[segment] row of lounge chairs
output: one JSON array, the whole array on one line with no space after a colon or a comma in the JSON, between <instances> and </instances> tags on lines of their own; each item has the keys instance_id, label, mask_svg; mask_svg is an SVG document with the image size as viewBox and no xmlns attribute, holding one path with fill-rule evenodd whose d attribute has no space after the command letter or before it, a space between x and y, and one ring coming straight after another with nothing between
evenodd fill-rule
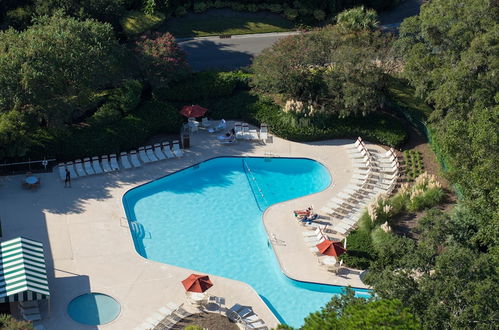
<instances>
[{"instance_id":1,"label":"row of lounge chairs","mask_svg":"<svg viewBox=\"0 0 499 330\"><path fill-rule=\"evenodd\" d=\"M255 129L250 129L248 123L244 123L236 122L234 127L236 139L251 140L256 140L266 142L268 138L268 127L266 123L262 123L259 132Z\"/></svg>"},{"instance_id":2,"label":"row of lounge chairs","mask_svg":"<svg viewBox=\"0 0 499 330\"><path fill-rule=\"evenodd\" d=\"M239 324L246 330L253 329L259 329L263 330L268 329L263 320L253 311L251 307L247 306L243 306L239 304L235 304L235 305L226 311L226 315L230 320Z\"/></svg>"},{"instance_id":3,"label":"row of lounge chairs","mask_svg":"<svg viewBox=\"0 0 499 330\"><path fill-rule=\"evenodd\" d=\"M180 305L170 302L166 306L162 307L154 314L148 318L140 325L134 328L134 330L164 329L171 329L179 322L183 319L193 314L182 307L184 305Z\"/></svg>"},{"instance_id":4,"label":"row of lounge chairs","mask_svg":"<svg viewBox=\"0 0 499 330\"><path fill-rule=\"evenodd\" d=\"M398 159L393 149L388 150L384 155L368 149L360 137L359 137L355 143L347 146L347 152L352 160L354 169L351 181L349 185L335 197L331 199L321 210L332 218L333 222L331 229L341 234L345 234L354 228L368 203L378 194L383 193L391 193L396 186L399 174L398 170L399 166Z\"/></svg>"},{"instance_id":5,"label":"row of lounge chairs","mask_svg":"<svg viewBox=\"0 0 499 330\"><path fill-rule=\"evenodd\" d=\"M157 143L152 146L141 147L137 150L132 150L128 155L125 151L121 153L118 161L116 154L106 155L99 157L95 156L90 159L89 157L75 160L75 162L59 163L58 166L59 176L61 180L65 180L66 175L65 170L67 169L71 173L71 178L75 178L117 171L121 168L126 169L141 167L143 163L149 163L172 158L183 156L183 152L180 148L179 141L175 140L172 148L169 142Z\"/></svg>"}]
</instances>

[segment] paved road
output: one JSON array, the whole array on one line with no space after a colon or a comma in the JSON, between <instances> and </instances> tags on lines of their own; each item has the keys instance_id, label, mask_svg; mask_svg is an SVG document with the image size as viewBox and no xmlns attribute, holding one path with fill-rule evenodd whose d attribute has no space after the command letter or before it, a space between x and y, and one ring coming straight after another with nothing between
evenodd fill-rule
<instances>
[{"instance_id":1,"label":"paved road","mask_svg":"<svg viewBox=\"0 0 499 330\"><path fill-rule=\"evenodd\" d=\"M179 39L179 45L186 51L189 63L194 70L204 70L212 68L223 68L231 70L251 64L252 58L264 49L269 47L277 40L281 37L297 33L271 33L267 34L260 34L233 36L227 39L221 39L218 37L206 37L191 39Z\"/></svg>"},{"instance_id":2,"label":"paved road","mask_svg":"<svg viewBox=\"0 0 499 330\"><path fill-rule=\"evenodd\" d=\"M264 49L270 47L277 39L294 33L271 33L269 34L258 34L234 36L228 39L221 39L217 37L190 38L178 39L180 46L186 51L188 60L193 70L198 71L213 68L219 68L232 70L245 66L250 65L254 56L259 54ZM397 28L399 23L406 17L416 15L423 0L407 0L392 10L381 14L379 20L389 28Z\"/></svg>"}]
</instances>

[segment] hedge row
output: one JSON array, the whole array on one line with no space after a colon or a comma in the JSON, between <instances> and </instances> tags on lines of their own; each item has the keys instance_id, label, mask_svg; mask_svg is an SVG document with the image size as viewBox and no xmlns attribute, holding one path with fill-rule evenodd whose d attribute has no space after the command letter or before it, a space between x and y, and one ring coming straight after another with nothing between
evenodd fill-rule
<instances>
[{"instance_id":1,"label":"hedge row","mask_svg":"<svg viewBox=\"0 0 499 330\"><path fill-rule=\"evenodd\" d=\"M249 75L240 71L226 72L205 71L203 72L193 73L183 80L176 83L167 88L161 88L154 91L154 97L160 101L172 101L195 102L208 99L214 99L226 96L232 95L237 88L247 88L249 80Z\"/></svg>"},{"instance_id":2,"label":"hedge row","mask_svg":"<svg viewBox=\"0 0 499 330\"><path fill-rule=\"evenodd\" d=\"M34 138L38 143L35 153L42 157L47 154L55 157L60 161L73 160L77 158L115 153L136 148L141 145L154 134L163 133L179 133L182 121L182 117L178 114L178 110L169 104L153 101L146 101L129 114L121 117L112 110L108 110L113 114L105 119L91 124L86 123L64 129L52 130L40 130L36 132ZM96 119L92 117L89 122Z\"/></svg>"}]
</instances>

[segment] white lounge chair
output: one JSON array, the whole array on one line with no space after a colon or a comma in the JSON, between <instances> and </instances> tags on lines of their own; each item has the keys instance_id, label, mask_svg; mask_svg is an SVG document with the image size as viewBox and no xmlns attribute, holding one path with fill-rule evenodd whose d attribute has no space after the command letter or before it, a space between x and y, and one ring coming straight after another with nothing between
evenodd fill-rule
<instances>
[{"instance_id":1,"label":"white lounge chair","mask_svg":"<svg viewBox=\"0 0 499 330\"><path fill-rule=\"evenodd\" d=\"M91 161L89 157L87 157L83 159L83 163L85 170L88 175L92 175L96 173L95 172L93 168L92 169Z\"/></svg>"},{"instance_id":2,"label":"white lounge chair","mask_svg":"<svg viewBox=\"0 0 499 330\"><path fill-rule=\"evenodd\" d=\"M251 129L249 130L250 140L259 140L259 136L257 130L255 129Z\"/></svg>"},{"instance_id":3,"label":"white lounge chair","mask_svg":"<svg viewBox=\"0 0 499 330\"><path fill-rule=\"evenodd\" d=\"M78 174L78 176L86 176L87 174L84 170L83 168L81 159L77 159L76 161L75 159L75 164L74 164L76 171Z\"/></svg>"},{"instance_id":4,"label":"white lounge chair","mask_svg":"<svg viewBox=\"0 0 499 330\"><path fill-rule=\"evenodd\" d=\"M240 122L236 122L234 128L236 138L243 138L242 126Z\"/></svg>"},{"instance_id":5,"label":"white lounge chair","mask_svg":"<svg viewBox=\"0 0 499 330\"><path fill-rule=\"evenodd\" d=\"M316 227L315 230L311 230L303 231L303 236L308 237L312 237L317 235L322 234L322 230L321 227Z\"/></svg>"},{"instance_id":6,"label":"white lounge chair","mask_svg":"<svg viewBox=\"0 0 499 330\"><path fill-rule=\"evenodd\" d=\"M107 155L103 155L102 157L101 155L101 162L103 170L107 173L108 172L112 172L113 170L111 166L110 165L109 160Z\"/></svg>"},{"instance_id":7,"label":"white lounge chair","mask_svg":"<svg viewBox=\"0 0 499 330\"><path fill-rule=\"evenodd\" d=\"M210 133L214 133L225 129L227 125L225 120L223 119L222 118L218 125L213 128L211 128L207 131Z\"/></svg>"},{"instance_id":8,"label":"white lounge chair","mask_svg":"<svg viewBox=\"0 0 499 330\"><path fill-rule=\"evenodd\" d=\"M357 149L362 143L363 142L361 137L358 137L356 141L352 144L350 144L346 145L347 149Z\"/></svg>"},{"instance_id":9,"label":"white lounge chair","mask_svg":"<svg viewBox=\"0 0 499 330\"><path fill-rule=\"evenodd\" d=\"M66 163L66 167L70 173L72 179L73 178L77 178L78 176L75 170L75 168L73 162L72 163L71 161Z\"/></svg>"},{"instance_id":10,"label":"white lounge chair","mask_svg":"<svg viewBox=\"0 0 499 330\"><path fill-rule=\"evenodd\" d=\"M96 174L102 174L103 172L102 168L101 167L99 162L99 158L98 156L94 156L93 158L92 156L92 166L94 169Z\"/></svg>"},{"instance_id":11,"label":"white lounge chair","mask_svg":"<svg viewBox=\"0 0 499 330\"><path fill-rule=\"evenodd\" d=\"M111 154L109 160L110 158L110 164L113 171L119 171L120 169L117 159L116 154Z\"/></svg>"},{"instance_id":12,"label":"white lounge chair","mask_svg":"<svg viewBox=\"0 0 499 330\"><path fill-rule=\"evenodd\" d=\"M173 146L172 151L176 157L182 157L184 153L183 152L181 148L180 150L179 142L178 140L174 140L173 142Z\"/></svg>"},{"instance_id":13,"label":"white lounge chair","mask_svg":"<svg viewBox=\"0 0 499 330\"><path fill-rule=\"evenodd\" d=\"M137 151L133 150L131 151L130 152L130 159L133 166L137 168L140 167L141 167L141 163L137 155Z\"/></svg>"},{"instance_id":14,"label":"white lounge chair","mask_svg":"<svg viewBox=\"0 0 499 330\"><path fill-rule=\"evenodd\" d=\"M156 156L151 145L147 145L145 148L145 149L147 156L151 161L151 162L155 162L159 160Z\"/></svg>"},{"instance_id":15,"label":"white lounge chair","mask_svg":"<svg viewBox=\"0 0 499 330\"><path fill-rule=\"evenodd\" d=\"M265 124L261 124L259 136L260 140L265 143L267 141L268 137L268 126Z\"/></svg>"},{"instance_id":16,"label":"white lounge chair","mask_svg":"<svg viewBox=\"0 0 499 330\"><path fill-rule=\"evenodd\" d=\"M242 133L243 139L249 140L251 139L251 135L249 129L249 125L247 123L243 123L242 126Z\"/></svg>"},{"instance_id":17,"label":"white lounge chair","mask_svg":"<svg viewBox=\"0 0 499 330\"><path fill-rule=\"evenodd\" d=\"M155 155L158 159L159 160L165 160L167 158L161 149L161 147L160 143L156 143L155 145L154 143L153 150Z\"/></svg>"},{"instance_id":18,"label":"white lounge chair","mask_svg":"<svg viewBox=\"0 0 499 330\"><path fill-rule=\"evenodd\" d=\"M139 150L139 156L140 160L144 163L150 163L151 161L148 157L145 150L145 147L139 147L138 152Z\"/></svg>"},{"instance_id":19,"label":"white lounge chair","mask_svg":"<svg viewBox=\"0 0 499 330\"><path fill-rule=\"evenodd\" d=\"M64 181L66 177L66 171L65 173L66 167L67 166L63 163L59 163L58 166L58 171L60 179Z\"/></svg>"},{"instance_id":20,"label":"white lounge chair","mask_svg":"<svg viewBox=\"0 0 499 330\"><path fill-rule=\"evenodd\" d=\"M170 143L166 141L164 141L163 143L162 141L163 153L168 157L166 158L172 159L170 158L175 158L175 156L172 151L171 148Z\"/></svg>"},{"instance_id":21,"label":"white lounge chair","mask_svg":"<svg viewBox=\"0 0 499 330\"><path fill-rule=\"evenodd\" d=\"M120 155L120 160L122 165L124 169L128 169L132 168L132 166L129 160L128 156L126 152L121 152Z\"/></svg>"},{"instance_id":22,"label":"white lounge chair","mask_svg":"<svg viewBox=\"0 0 499 330\"><path fill-rule=\"evenodd\" d=\"M225 137L221 138L219 136L218 141L222 144L233 144L237 142L237 140L235 136L231 136L226 138Z\"/></svg>"}]
</instances>

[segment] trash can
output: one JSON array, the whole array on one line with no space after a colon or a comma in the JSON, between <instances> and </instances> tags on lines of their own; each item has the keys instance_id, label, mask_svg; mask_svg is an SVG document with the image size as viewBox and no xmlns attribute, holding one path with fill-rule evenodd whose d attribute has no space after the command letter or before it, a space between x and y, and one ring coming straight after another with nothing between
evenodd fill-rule
<instances>
[{"instance_id":1,"label":"trash can","mask_svg":"<svg viewBox=\"0 0 499 330\"><path fill-rule=\"evenodd\" d=\"M182 145L183 149L188 149L190 146L190 136L188 131L184 131L182 135Z\"/></svg>"}]
</instances>

